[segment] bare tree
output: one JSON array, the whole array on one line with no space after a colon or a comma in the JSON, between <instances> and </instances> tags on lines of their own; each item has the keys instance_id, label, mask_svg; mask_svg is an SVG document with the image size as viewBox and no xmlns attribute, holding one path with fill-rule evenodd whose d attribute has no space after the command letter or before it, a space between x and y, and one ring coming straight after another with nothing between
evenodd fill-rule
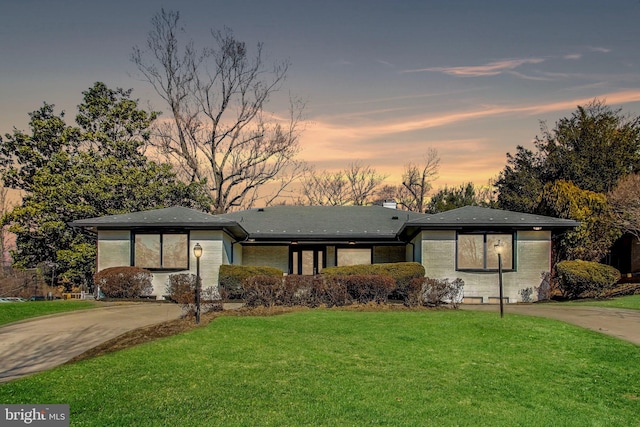
<instances>
[{"instance_id":1,"label":"bare tree","mask_svg":"<svg viewBox=\"0 0 640 427\"><path fill-rule=\"evenodd\" d=\"M285 170L295 175L301 171L293 159L299 151L299 135L303 103L291 99L289 117L280 119L267 113L265 108L271 96L282 88L289 66L286 60L269 68L263 61L262 44L257 45L255 56L251 58L245 43L236 40L231 30L211 31L213 46L198 50L192 40L182 43L180 37L187 37L179 23L179 13L162 9L152 20L152 29L148 35L146 49L134 47L132 59L144 78L168 105L170 111L168 120L160 120L155 146L181 168L182 172L191 180L207 180L214 200L214 211L221 212L254 204L267 184L275 184L277 194L291 183L294 179L280 179Z\"/></svg>"},{"instance_id":2,"label":"bare tree","mask_svg":"<svg viewBox=\"0 0 640 427\"><path fill-rule=\"evenodd\" d=\"M10 233L8 230L8 225L0 224L0 252L1 250L0 264L1 268L10 264L10 252L11 246L10 241L14 240L10 238ZM13 209L13 203L9 202L8 188L0 185L0 217L2 217Z\"/></svg>"},{"instance_id":3,"label":"bare tree","mask_svg":"<svg viewBox=\"0 0 640 427\"><path fill-rule=\"evenodd\" d=\"M346 177L349 184L350 196L352 204L359 206L365 205L374 194L376 189L384 180L386 176L380 174L370 166L364 165L360 162L352 162L345 171Z\"/></svg>"},{"instance_id":4,"label":"bare tree","mask_svg":"<svg viewBox=\"0 0 640 427\"><path fill-rule=\"evenodd\" d=\"M370 166L364 165L359 162L354 162L349 165L347 169L334 172L325 171L317 173L313 170L309 170L301 181L303 198L302 204L335 206L340 205L365 205L375 193L376 189L385 178Z\"/></svg>"},{"instance_id":5,"label":"bare tree","mask_svg":"<svg viewBox=\"0 0 640 427\"><path fill-rule=\"evenodd\" d=\"M407 193L401 192L400 196L406 198L403 200L399 200L409 211L424 212L426 208L427 196L432 188L432 182L437 178L440 164L440 158L436 149L431 148L426 153L421 164L408 163L405 167L402 184Z\"/></svg>"},{"instance_id":6,"label":"bare tree","mask_svg":"<svg viewBox=\"0 0 640 427\"><path fill-rule=\"evenodd\" d=\"M349 203L348 188L348 183L343 171L332 173L326 171L318 173L311 169L301 180L302 188L302 199L299 204L317 206L334 206L345 205Z\"/></svg>"},{"instance_id":7,"label":"bare tree","mask_svg":"<svg viewBox=\"0 0 640 427\"><path fill-rule=\"evenodd\" d=\"M614 220L619 228L625 232L629 233L640 239L640 174L630 174L620 179L612 191L608 193L607 198L613 214Z\"/></svg>"}]
</instances>

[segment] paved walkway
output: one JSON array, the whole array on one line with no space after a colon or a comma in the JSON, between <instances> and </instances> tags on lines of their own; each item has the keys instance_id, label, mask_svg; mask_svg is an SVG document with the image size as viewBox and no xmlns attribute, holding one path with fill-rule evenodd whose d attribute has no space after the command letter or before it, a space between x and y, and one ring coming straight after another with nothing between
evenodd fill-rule
<instances>
[{"instance_id":1,"label":"paved walkway","mask_svg":"<svg viewBox=\"0 0 640 427\"><path fill-rule=\"evenodd\" d=\"M108 340L134 329L178 318L182 313L179 304L140 303L113 306L49 316L11 324L0 328L0 382L5 382L57 366L86 351Z\"/></svg>"},{"instance_id":2,"label":"paved walkway","mask_svg":"<svg viewBox=\"0 0 640 427\"><path fill-rule=\"evenodd\" d=\"M569 306L550 303L548 304L508 304L504 306L505 317L511 314L518 314L551 318L559 320L616 337L640 345L640 310L582 306ZM478 310L499 312L499 305L460 305L463 310Z\"/></svg>"}]
</instances>

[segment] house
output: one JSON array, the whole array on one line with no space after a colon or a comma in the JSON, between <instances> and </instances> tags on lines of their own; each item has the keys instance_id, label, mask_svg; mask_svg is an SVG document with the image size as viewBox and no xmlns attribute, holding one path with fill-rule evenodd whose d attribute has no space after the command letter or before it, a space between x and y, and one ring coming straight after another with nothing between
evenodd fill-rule
<instances>
[{"instance_id":1,"label":"house","mask_svg":"<svg viewBox=\"0 0 640 427\"><path fill-rule=\"evenodd\" d=\"M415 261L424 265L428 277L437 278L464 279L464 302L485 303L498 301L497 271L499 259L494 247L499 243L503 248L502 262L505 300L510 303L522 300L520 290L539 286L541 273L551 271L552 235L580 225L576 221L479 207L465 207L434 215L403 211L388 206L278 206L254 209L219 215L211 215L186 208L176 207L73 221L71 225L97 233L97 271L114 266L138 266L153 271L154 295L161 299L170 274L188 272L195 273L196 260L192 248L198 242L204 250L201 259L201 275L204 287L217 285L219 265L230 264L278 267L288 274L313 275L330 266Z\"/></svg>"}]
</instances>

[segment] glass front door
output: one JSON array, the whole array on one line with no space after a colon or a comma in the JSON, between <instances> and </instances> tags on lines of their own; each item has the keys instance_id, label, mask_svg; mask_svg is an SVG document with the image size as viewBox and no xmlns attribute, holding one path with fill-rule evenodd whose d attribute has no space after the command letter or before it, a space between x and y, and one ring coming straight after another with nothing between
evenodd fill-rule
<instances>
[{"instance_id":1,"label":"glass front door","mask_svg":"<svg viewBox=\"0 0 640 427\"><path fill-rule=\"evenodd\" d=\"M297 248L292 249L291 264L291 274L312 275L318 274L321 272L324 265L324 248Z\"/></svg>"}]
</instances>

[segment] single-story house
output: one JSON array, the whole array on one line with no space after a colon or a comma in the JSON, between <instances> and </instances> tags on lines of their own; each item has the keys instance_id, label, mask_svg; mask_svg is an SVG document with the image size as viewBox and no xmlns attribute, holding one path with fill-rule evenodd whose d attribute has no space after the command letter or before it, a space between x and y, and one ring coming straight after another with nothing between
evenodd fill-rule
<instances>
[{"instance_id":1,"label":"single-story house","mask_svg":"<svg viewBox=\"0 0 640 427\"><path fill-rule=\"evenodd\" d=\"M97 233L97 271L116 266L138 266L153 271L154 296L160 298L164 295L169 274L195 272L196 260L192 249L197 242L204 249L200 262L203 287L217 286L219 267L223 264L278 267L288 274L313 275L330 266L413 261L423 265L429 278L464 279L464 301L478 303L498 302L498 256L495 250L497 243L503 247L502 263L505 303L521 302L521 289L539 287L542 273L551 270L552 236L579 225L577 221L470 206L432 215L398 210L393 203L383 206L279 206L260 208L219 215L211 215L183 207L176 207L79 220L70 224Z\"/></svg>"}]
</instances>

